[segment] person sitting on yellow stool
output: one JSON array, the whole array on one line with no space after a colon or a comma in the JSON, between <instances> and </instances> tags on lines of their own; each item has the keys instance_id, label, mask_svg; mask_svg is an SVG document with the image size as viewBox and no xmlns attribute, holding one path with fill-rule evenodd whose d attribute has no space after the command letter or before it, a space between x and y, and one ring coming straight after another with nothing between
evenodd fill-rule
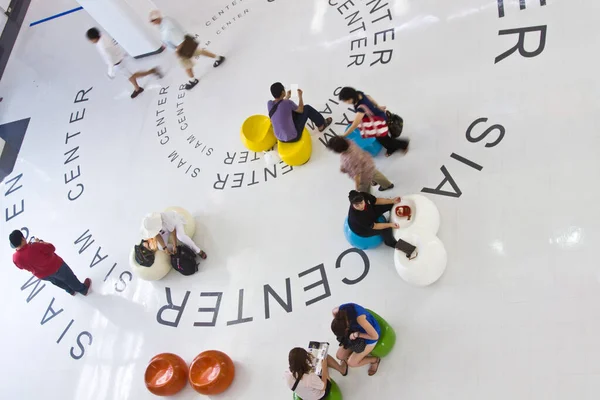
<instances>
[{"instance_id":1,"label":"person sitting on yellow stool","mask_svg":"<svg viewBox=\"0 0 600 400\"><path fill-rule=\"evenodd\" d=\"M319 132L323 132L332 122L332 118L325 119L320 113L311 106L304 104L302 90L298 89L299 106L290 100L291 95L291 91L286 91L282 83L279 82L272 84L270 90L275 100L269 100L267 106L269 114L274 130L275 135L279 141L287 143L300 141L306 122L310 119L318 128Z\"/></svg>"}]
</instances>

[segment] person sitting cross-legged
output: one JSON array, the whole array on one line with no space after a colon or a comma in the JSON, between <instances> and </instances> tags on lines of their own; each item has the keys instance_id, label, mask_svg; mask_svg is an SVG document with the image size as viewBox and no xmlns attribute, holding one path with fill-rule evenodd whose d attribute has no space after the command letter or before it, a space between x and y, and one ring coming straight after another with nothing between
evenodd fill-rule
<instances>
[{"instance_id":1,"label":"person sitting cross-legged","mask_svg":"<svg viewBox=\"0 0 600 400\"><path fill-rule=\"evenodd\" d=\"M319 132L323 132L332 122L332 118L325 119L320 113L311 106L304 103L302 90L298 89L299 105L290 100L291 95L291 91L286 91L282 83L278 82L272 85L270 91L275 100L269 100L267 106L269 114L273 127L275 135L279 141L288 143L300 141L305 126L309 118L318 128Z\"/></svg>"}]
</instances>

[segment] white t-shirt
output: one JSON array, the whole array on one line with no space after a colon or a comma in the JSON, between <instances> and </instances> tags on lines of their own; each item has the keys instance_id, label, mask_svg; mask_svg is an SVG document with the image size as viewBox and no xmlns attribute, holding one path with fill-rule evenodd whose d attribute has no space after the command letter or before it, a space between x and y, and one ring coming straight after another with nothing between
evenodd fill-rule
<instances>
[{"instance_id":1,"label":"white t-shirt","mask_svg":"<svg viewBox=\"0 0 600 400\"><path fill-rule=\"evenodd\" d=\"M304 400L320 400L325 394L326 385L318 375L314 373L309 373L303 375L294 392L301 398ZM290 389L294 386L296 379L288 369L285 374L286 383Z\"/></svg>"},{"instance_id":2,"label":"white t-shirt","mask_svg":"<svg viewBox=\"0 0 600 400\"><path fill-rule=\"evenodd\" d=\"M159 27L161 36L161 40L167 45L172 48L176 48L184 41L186 33L180 25L174 20L169 17L163 17L161 23Z\"/></svg>"},{"instance_id":3,"label":"white t-shirt","mask_svg":"<svg viewBox=\"0 0 600 400\"><path fill-rule=\"evenodd\" d=\"M126 54L122 48L116 41L106 34L102 33L101 37L96 44L96 47L103 59L108 66L108 74L110 77L114 77L114 69L115 65L121 62L125 58Z\"/></svg>"},{"instance_id":4,"label":"white t-shirt","mask_svg":"<svg viewBox=\"0 0 600 400\"><path fill-rule=\"evenodd\" d=\"M185 225L185 219L178 213L174 211L168 211L161 213L162 225L162 229L171 232L180 224Z\"/></svg>"}]
</instances>

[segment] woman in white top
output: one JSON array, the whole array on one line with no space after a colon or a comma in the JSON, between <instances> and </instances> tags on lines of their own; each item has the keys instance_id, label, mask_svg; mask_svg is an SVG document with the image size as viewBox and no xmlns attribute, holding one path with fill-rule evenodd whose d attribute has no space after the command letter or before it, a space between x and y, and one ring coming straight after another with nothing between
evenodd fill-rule
<instances>
[{"instance_id":1,"label":"woman in white top","mask_svg":"<svg viewBox=\"0 0 600 400\"><path fill-rule=\"evenodd\" d=\"M157 212L149 214L144 218L142 226L143 236L145 240L143 242L145 247L153 251L161 250L171 254L175 254L178 240L191 249L203 259L207 258L206 253L200 249L186 233L184 229L185 221L181 215L174 211L167 211L169 212L157 213Z\"/></svg>"},{"instance_id":2,"label":"woman in white top","mask_svg":"<svg viewBox=\"0 0 600 400\"><path fill-rule=\"evenodd\" d=\"M348 372L348 367L345 362L339 363L332 357L328 355L322 362L322 377L312 371L312 365L313 357L308 351L302 348L293 348L289 354L289 371L286 371L285 378L289 388L298 396L303 400L320 400L324 399L328 396L331 389L331 383L329 380L329 375L328 366L338 371L342 376L346 376Z\"/></svg>"}]
</instances>

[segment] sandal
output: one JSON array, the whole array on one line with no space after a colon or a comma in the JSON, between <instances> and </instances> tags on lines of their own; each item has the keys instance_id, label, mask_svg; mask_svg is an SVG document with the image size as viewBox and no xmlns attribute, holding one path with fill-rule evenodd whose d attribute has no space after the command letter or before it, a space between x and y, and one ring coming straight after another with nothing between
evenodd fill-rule
<instances>
[{"instance_id":1,"label":"sandal","mask_svg":"<svg viewBox=\"0 0 600 400\"><path fill-rule=\"evenodd\" d=\"M328 117L325 121L325 123L323 127L318 129L320 131L318 132L323 132L332 122L332 118L330 117Z\"/></svg>"},{"instance_id":2,"label":"sandal","mask_svg":"<svg viewBox=\"0 0 600 400\"><path fill-rule=\"evenodd\" d=\"M340 374L345 377L346 376L348 375L349 367L349 366L346 361L342 361L341 364L344 365L345 363L346 367L345 372L343 373Z\"/></svg>"},{"instance_id":3,"label":"sandal","mask_svg":"<svg viewBox=\"0 0 600 400\"><path fill-rule=\"evenodd\" d=\"M199 254L200 258L204 260L207 258L207 254L203 251L201 250Z\"/></svg>"},{"instance_id":4,"label":"sandal","mask_svg":"<svg viewBox=\"0 0 600 400\"><path fill-rule=\"evenodd\" d=\"M213 67L215 67L215 68L219 66L225 61L225 57L221 56L220 55L214 63L213 62Z\"/></svg>"},{"instance_id":5,"label":"sandal","mask_svg":"<svg viewBox=\"0 0 600 400\"><path fill-rule=\"evenodd\" d=\"M381 361L381 358L377 358L377 361L371 364L368 371L368 375L371 376L375 375L378 370L379 365Z\"/></svg>"},{"instance_id":6,"label":"sandal","mask_svg":"<svg viewBox=\"0 0 600 400\"><path fill-rule=\"evenodd\" d=\"M141 87L139 89L135 90L134 91L131 95L130 97L133 99L135 98L145 90Z\"/></svg>"}]
</instances>

